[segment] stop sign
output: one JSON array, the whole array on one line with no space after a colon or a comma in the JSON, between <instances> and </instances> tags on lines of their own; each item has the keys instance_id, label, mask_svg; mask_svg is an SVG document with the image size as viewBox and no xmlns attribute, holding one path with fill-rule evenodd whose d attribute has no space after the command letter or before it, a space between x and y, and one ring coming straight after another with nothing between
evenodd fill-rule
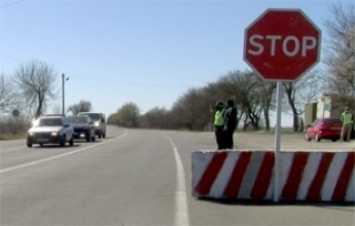
<instances>
[{"instance_id":1,"label":"stop sign","mask_svg":"<svg viewBox=\"0 0 355 226\"><path fill-rule=\"evenodd\" d=\"M245 29L244 46L244 60L261 76L266 80L283 81L293 81L297 79L313 67L319 60L320 54L319 54L321 39L321 32L305 14L300 9L268 9L251 24Z\"/></svg>"}]
</instances>

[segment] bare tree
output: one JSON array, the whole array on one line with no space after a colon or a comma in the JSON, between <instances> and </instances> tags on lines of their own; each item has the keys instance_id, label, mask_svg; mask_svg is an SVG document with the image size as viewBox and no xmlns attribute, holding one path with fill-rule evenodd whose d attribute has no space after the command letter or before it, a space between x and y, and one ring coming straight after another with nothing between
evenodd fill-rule
<instances>
[{"instance_id":1,"label":"bare tree","mask_svg":"<svg viewBox=\"0 0 355 226\"><path fill-rule=\"evenodd\" d=\"M283 82L284 89L286 98L285 100L288 104L284 104L284 111L290 111L293 115L293 128L294 132L299 132L299 115L304 114L304 108L305 104L316 100L317 97L323 88L324 86L323 81L324 81L323 77L324 75L320 69L316 68L308 73L298 80L294 82Z\"/></svg>"},{"instance_id":2,"label":"bare tree","mask_svg":"<svg viewBox=\"0 0 355 226\"><path fill-rule=\"evenodd\" d=\"M138 107L135 103L130 102L125 104L121 107L119 108L117 112L117 116L118 124L122 126L129 127L138 127L138 124L140 115L140 111Z\"/></svg>"},{"instance_id":3,"label":"bare tree","mask_svg":"<svg viewBox=\"0 0 355 226\"><path fill-rule=\"evenodd\" d=\"M107 119L107 123L111 125L119 125L119 116L117 112L115 113L113 113L109 115Z\"/></svg>"},{"instance_id":4,"label":"bare tree","mask_svg":"<svg viewBox=\"0 0 355 226\"><path fill-rule=\"evenodd\" d=\"M12 110L14 110L10 108L14 108L19 102L18 98L16 96L15 90L13 85L10 79L6 78L4 74L1 74L0 79L0 113L8 113Z\"/></svg>"},{"instance_id":5,"label":"bare tree","mask_svg":"<svg viewBox=\"0 0 355 226\"><path fill-rule=\"evenodd\" d=\"M62 108L60 104L59 103L55 103L52 108L52 113L55 114L62 114Z\"/></svg>"},{"instance_id":6,"label":"bare tree","mask_svg":"<svg viewBox=\"0 0 355 226\"><path fill-rule=\"evenodd\" d=\"M218 81L217 86L222 91L224 98L231 98L235 100L236 105L239 110L237 113L238 117L238 121L244 118L244 124L243 128L244 130L250 125L256 130L260 130L260 118L262 111L261 92L259 88L259 78L256 74L249 71L234 71L229 73Z\"/></svg>"},{"instance_id":7,"label":"bare tree","mask_svg":"<svg viewBox=\"0 0 355 226\"><path fill-rule=\"evenodd\" d=\"M156 108L153 108L144 114L141 118L141 126L144 127L151 128L164 129L169 127L169 123L167 119L168 113L168 111L164 108L154 107Z\"/></svg>"},{"instance_id":8,"label":"bare tree","mask_svg":"<svg viewBox=\"0 0 355 226\"><path fill-rule=\"evenodd\" d=\"M37 118L40 116L48 100L55 98L55 82L56 78L52 68L45 63L41 61L34 60L25 65L23 63L18 67L15 73L14 77L14 81L18 84L19 88L26 100L31 106L35 106L35 112L34 117Z\"/></svg>"},{"instance_id":9,"label":"bare tree","mask_svg":"<svg viewBox=\"0 0 355 226\"><path fill-rule=\"evenodd\" d=\"M191 88L176 101L173 106L171 111L172 113L172 120L174 121L175 127L179 128L183 128L191 130L201 130L205 129L207 125L211 124L211 119L210 115L211 105L210 101L211 95L209 90L204 88Z\"/></svg>"},{"instance_id":10,"label":"bare tree","mask_svg":"<svg viewBox=\"0 0 355 226\"><path fill-rule=\"evenodd\" d=\"M69 105L67 112L72 112L73 115L76 115L81 112L88 112L92 110L92 105L90 101L85 100L81 100L79 103L71 105L70 107Z\"/></svg>"},{"instance_id":11,"label":"bare tree","mask_svg":"<svg viewBox=\"0 0 355 226\"><path fill-rule=\"evenodd\" d=\"M325 26L327 29L328 35L325 62L328 66L330 77L328 85L332 93L341 96L355 96L355 2L350 2L347 4L337 3L332 5L330 9L332 16L328 18L324 21Z\"/></svg>"},{"instance_id":12,"label":"bare tree","mask_svg":"<svg viewBox=\"0 0 355 226\"><path fill-rule=\"evenodd\" d=\"M265 81L261 78L258 76L257 80L258 86L257 84L257 88L259 91L259 97L261 102L261 106L263 117L264 115L265 130L270 131L270 111L275 109L276 108L275 103L275 94L277 83L275 82L271 82Z\"/></svg>"},{"instance_id":13,"label":"bare tree","mask_svg":"<svg viewBox=\"0 0 355 226\"><path fill-rule=\"evenodd\" d=\"M227 74L219 79L215 84L211 84L214 90L215 95L213 97L212 108L212 112L215 112L215 105L217 101L221 101L225 102L229 99L233 99L236 109L236 113L237 117L236 122L236 128L238 128L241 120L245 115L245 114L241 99L241 94L239 77L242 72L238 71L232 71Z\"/></svg>"}]
</instances>

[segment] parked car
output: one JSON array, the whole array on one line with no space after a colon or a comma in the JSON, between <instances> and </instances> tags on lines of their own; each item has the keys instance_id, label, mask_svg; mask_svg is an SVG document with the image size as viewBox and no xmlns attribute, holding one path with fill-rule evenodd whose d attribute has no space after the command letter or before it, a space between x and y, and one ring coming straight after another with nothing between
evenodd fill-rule
<instances>
[{"instance_id":1,"label":"parked car","mask_svg":"<svg viewBox=\"0 0 355 226\"><path fill-rule=\"evenodd\" d=\"M87 112L81 112L77 115L86 115L90 117L93 122L94 130L95 128L95 133L99 138L103 137L104 139L106 136L106 121L105 116L103 113Z\"/></svg>"},{"instance_id":2,"label":"parked car","mask_svg":"<svg viewBox=\"0 0 355 226\"><path fill-rule=\"evenodd\" d=\"M305 135L305 139L308 141L312 141L310 140L314 139L318 142L319 142L323 139L328 139L334 141L334 142L340 139L342 127L342 123L340 119L336 118L320 118L315 120L312 124L307 126L306 128Z\"/></svg>"},{"instance_id":3,"label":"parked car","mask_svg":"<svg viewBox=\"0 0 355 226\"><path fill-rule=\"evenodd\" d=\"M93 122L91 120L89 116L85 115L79 115L77 116L68 116L68 119L72 125L74 129L74 138L77 139L86 139L87 142L94 141L95 141L95 130L93 126Z\"/></svg>"},{"instance_id":4,"label":"parked car","mask_svg":"<svg viewBox=\"0 0 355 226\"><path fill-rule=\"evenodd\" d=\"M54 115L50 116L40 116L37 120L33 121L32 127L28 131L27 138L26 142L28 147L32 147L33 144L38 144L42 146L45 144L60 144L58 145L63 146L68 142L72 147L73 143L73 139L74 131L73 127L68 120L66 116L62 115Z\"/></svg>"}]
</instances>

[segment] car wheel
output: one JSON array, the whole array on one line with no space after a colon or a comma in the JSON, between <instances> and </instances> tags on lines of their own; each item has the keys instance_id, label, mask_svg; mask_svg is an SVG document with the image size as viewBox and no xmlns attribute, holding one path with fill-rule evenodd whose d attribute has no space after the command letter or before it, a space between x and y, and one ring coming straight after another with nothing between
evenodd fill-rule
<instances>
[{"instance_id":1,"label":"car wheel","mask_svg":"<svg viewBox=\"0 0 355 226\"><path fill-rule=\"evenodd\" d=\"M59 145L62 147L65 145L66 141L66 137L67 136L63 135Z\"/></svg>"},{"instance_id":2,"label":"car wheel","mask_svg":"<svg viewBox=\"0 0 355 226\"><path fill-rule=\"evenodd\" d=\"M106 136L105 132L104 134L103 132L103 138L107 137Z\"/></svg>"},{"instance_id":3,"label":"car wheel","mask_svg":"<svg viewBox=\"0 0 355 226\"><path fill-rule=\"evenodd\" d=\"M31 148L32 147L32 143L27 143L27 147Z\"/></svg>"},{"instance_id":4,"label":"car wheel","mask_svg":"<svg viewBox=\"0 0 355 226\"><path fill-rule=\"evenodd\" d=\"M318 143L319 141L320 143L321 139L317 133L315 136L315 139Z\"/></svg>"},{"instance_id":5,"label":"car wheel","mask_svg":"<svg viewBox=\"0 0 355 226\"><path fill-rule=\"evenodd\" d=\"M95 142L96 138L95 136L96 135L92 136L91 141L94 142Z\"/></svg>"},{"instance_id":6,"label":"car wheel","mask_svg":"<svg viewBox=\"0 0 355 226\"><path fill-rule=\"evenodd\" d=\"M98 136L100 139L102 135L101 136L101 132Z\"/></svg>"},{"instance_id":7,"label":"car wheel","mask_svg":"<svg viewBox=\"0 0 355 226\"><path fill-rule=\"evenodd\" d=\"M72 146L74 145L74 140L73 136L72 136L69 142L69 145Z\"/></svg>"},{"instance_id":8,"label":"car wheel","mask_svg":"<svg viewBox=\"0 0 355 226\"><path fill-rule=\"evenodd\" d=\"M306 133L305 136L304 136L306 141L309 141L307 142L311 141L311 139Z\"/></svg>"},{"instance_id":9,"label":"car wheel","mask_svg":"<svg viewBox=\"0 0 355 226\"><path fill-rule=\"evenodd\" d=\"M43 143L40 143L40 146L43 147Z\"/></svg>"},{"instance_id":10,"label":"car wheel","mask_svg":"<svg viewBox=\"0 0 355 226\"><path fill-rule=\"evenodd\" d=\"M338 139L337 138L333 138L332 140L331 138L332 142L336 142Z\"/></svg>"}]
</instances>

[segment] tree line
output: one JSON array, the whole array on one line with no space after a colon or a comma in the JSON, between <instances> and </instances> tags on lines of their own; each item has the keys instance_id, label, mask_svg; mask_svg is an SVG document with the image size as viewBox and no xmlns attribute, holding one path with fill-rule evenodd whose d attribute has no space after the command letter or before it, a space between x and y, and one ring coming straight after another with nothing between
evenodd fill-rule
<instances>
[{"instance_id":1,"label":"tree line","mask_svg":"<svg viewBox=\"0 0 355 226\"><path fill-rule=\"evenodd\" d=\"M155 107L143 114L140 114L139 107L134 103L128 103L119 108L116 113L111 114L108 119L109 123L122 126L133 127L169 129L208 130L212 128L215 109L215 104L220 101L225 101L228 99L233 99L237 109L237 126L246 129L250 127L256 130L263 128L270 130L273 125L270 124L270 119L271 113L276 109L275 101L276 82L266 82L260 76L249 70L243 71L232 71L221 77L217 81L200 88L192 88L180 96L170 109L161 108ZM305 76L296 82L292 83L283 83L286 91L284 98L287 102L283 103L285 111L294 109L297 117L301 114L304 104L308 101L313 101L317 97L316 93L320 91L321 85L317 85L321 74L315 70ZM312 84L312 88L305 84Z\"/></svg>"}]
</instances>

